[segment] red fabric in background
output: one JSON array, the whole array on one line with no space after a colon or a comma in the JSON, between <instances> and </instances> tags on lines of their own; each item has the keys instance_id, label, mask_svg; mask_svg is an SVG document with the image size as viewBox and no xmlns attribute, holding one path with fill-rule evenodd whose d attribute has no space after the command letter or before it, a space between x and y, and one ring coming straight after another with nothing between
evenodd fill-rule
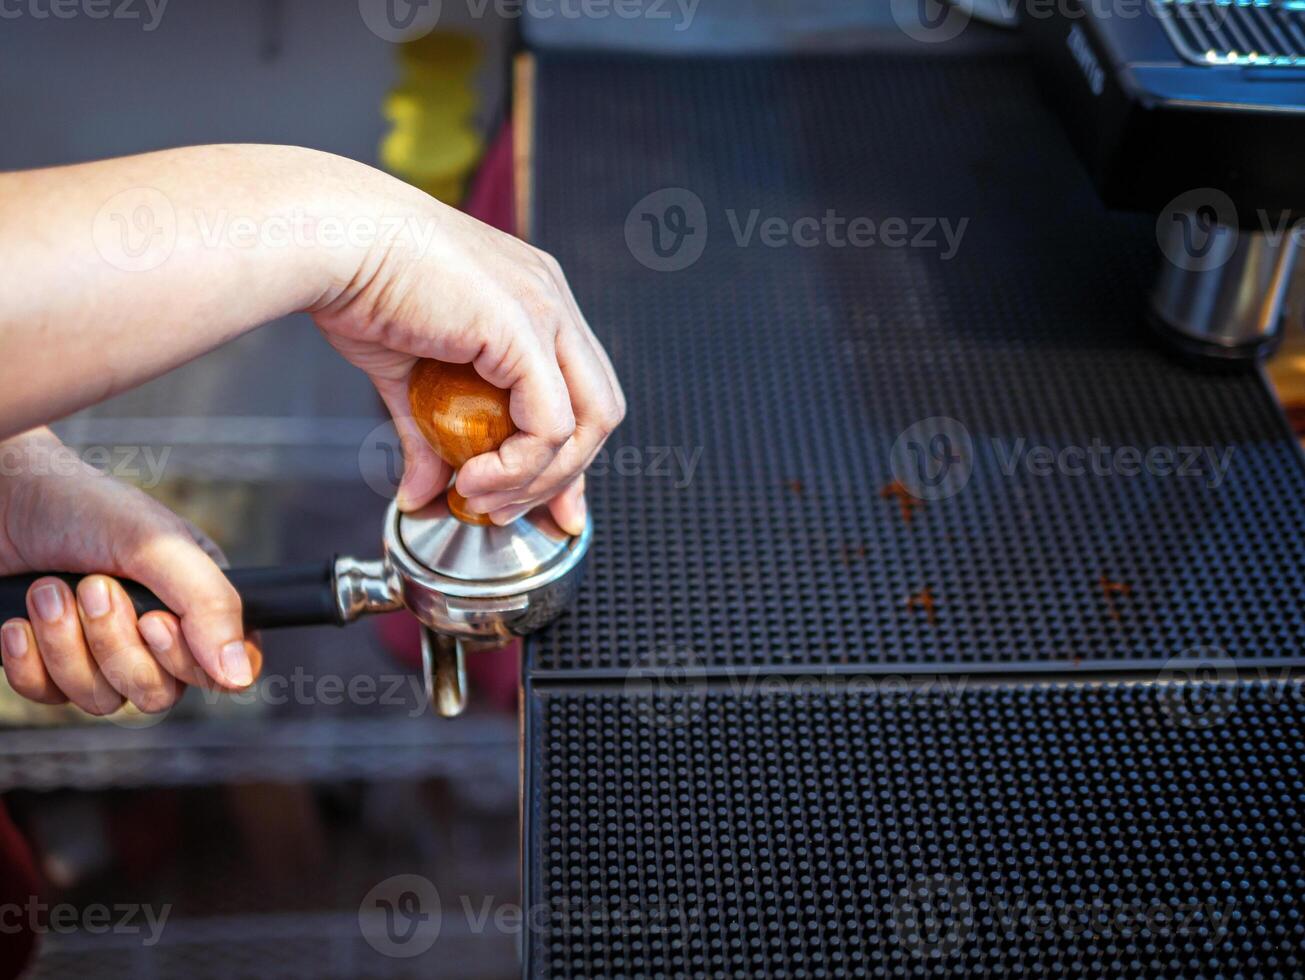
<instances>
[{"instance_id":1,"label":"red fabric in background","mask_svg":"<svg viewBox=\"0 0 1305 980\"><path fill-rule=\"evenodd\" d=\"M0 802L0 978L7 980L18 977L30 964L36 949L38 937L31 925L29 902L42 899L42 883L31 848L9 815L7 808Z\"/></svg>"},{"instance_id":2,"label":"red fabric in background","mask_svg":"<svg viewBox=\"0 0 1305 980\"><path fill-rule=\"evenodd\" d=\"M515 220L512 128L509 121L503 123L487 150L470 184L463 211L500 230L515 234L517 226ZM473 703L487 704L498 710L515 713L519 686L521 646L518 640L500 650L478 652L468 658L467 669ZM413 669L420 669L419 625L409 613L397 613L381 617L377 622L377 630L383 644L397 660Z\"/></svg>"},{"instance_id":3,"label":"red fabric in background","mask_svg":"<svg viewBox=\"0 0 1305 980\"><path fill-rule=\"evenodd\" d=\"M504 122L488 148L471 183L463 209L468 214L502 231L518 235L514 198L514 149L510 122Z\"/></svg>"}]
</instances>

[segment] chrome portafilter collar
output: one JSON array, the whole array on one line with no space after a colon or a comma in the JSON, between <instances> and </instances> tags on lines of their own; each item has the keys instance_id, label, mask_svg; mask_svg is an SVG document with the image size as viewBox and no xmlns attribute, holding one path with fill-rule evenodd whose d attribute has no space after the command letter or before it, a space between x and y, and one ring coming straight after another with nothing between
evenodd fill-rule
<instances>
[{"instance_id":1,"label":"chrome portafilter collar","mask_svg":"<svg viewBox=\"0 0 1305 980\"><path fill-rule=\"evenodd\" d=\"M383 536L387 577L403 603L422 624L422 650L428 695L441 715L458 715L466 704L465 655L474 647L497 646L515 636L524 636L556 618L575 598L592 534L592 521L587 517L583 531L574 537L561 530L542 506L505 526L469 524L452 515L443 496L415 513L404 514L392 503L386 514Z\"/></svg>"}]
</instances>

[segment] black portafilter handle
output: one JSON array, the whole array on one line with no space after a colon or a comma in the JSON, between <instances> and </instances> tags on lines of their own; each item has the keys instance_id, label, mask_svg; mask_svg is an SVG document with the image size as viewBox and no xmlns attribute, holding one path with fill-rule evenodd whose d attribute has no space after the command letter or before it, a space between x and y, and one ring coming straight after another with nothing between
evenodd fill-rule
<instances>
[{"instance_id":1,"label":"black portafilter handle","mask_svg":"<svg viewBox=\"0 0 1305 980\"><path fill-rule=\"evenodd\" d=\"M344 625L336 595L335 562L331 561L279 566L238 568L222 570L242 598L244 626L250 630L319 625ZM0 578L0 622L15 617L28 617L26 598L29 589L38 579L51 576L63 580L73 589L87 573L28 573ZM152 592L133 580L119 579L135 607L137 615L167 608Z\"/></svg>"}]
</instances>

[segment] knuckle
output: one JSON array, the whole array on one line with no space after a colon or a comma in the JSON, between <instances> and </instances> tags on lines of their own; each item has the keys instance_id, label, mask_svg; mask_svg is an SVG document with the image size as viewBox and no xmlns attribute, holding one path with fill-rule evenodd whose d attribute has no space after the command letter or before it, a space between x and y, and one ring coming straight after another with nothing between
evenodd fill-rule
<instances>
[{"instance_id":1,"label":"knuckle","mask_svg":"<svg viewBox=\"0 0 1305 980\"><path fill-rule=\"evenodd\" d=\"M161 681L133 692L131 699L136 708L147 714L156 714L167 710L175 704L178 699L178 692L175 686Z\"/></svg>"},{"instance_id":2,"label":"knuckle","mask_svg":"<svg viewBox=\"0 0 1305 980\"><path fill-rule=\"evenodd\" d=\"M576 423L573 417L569 414L552 420L541 435L544 442L554 451L560 450L573 435L576 429Z\"/></svg>"},{"instance_id":3,"label":"knuckle","mask_svg":"<svg viewBox=\"0 0 1305 980\"><path fill-rule=\"evenodd\" d=\"M625 406L614 397L604 402L600 409L598 421L600 427L605 434L614 431L624 419L626 413Z\"/></svg>"},{"instance_id":4,"label":"knuckle","mask_svg":"<svg viewBox=\"0 0 1305 980\"><path fill-rule=\"evenodd\" d=\"M241 596L224 576L221 582L215 582L213 586L205 590L204 594L187 605L187 615L203 618L221 618L240 615L242 611Z\"/></svg>"},{"instance_id":5,"label":"knuckle","mask_svg":"<svg viewBox=\"0 0 1305 980\"><path fill-rule=\"evenodd\" d=\"M21 673L10 670L7 673L7 679L13 690L23 698L40 703L50 703L43 685L38 678L28 676L25 672Z\"/></svg>"},{"instance_id":6,"label":"knuckle","mask_svg":"<svg viewBox=\"0 0 1305 980\"><path fill-rule=\"evenodd\" d=\"M535 329L545 337L550 339L556 336L565 320L560 297L554 288L544 284L538 284L526 292L522 299L522 305Z\"/></svg>"},{"instance_id":7,"label":"knuckle","mask_svg":"<svg viewBox=\"0 0 1305 980\"><path fill-rule=\"evenodd\" d=\"M99 690L88 693L73 702L86 713L96 717L104 717L115 712L126 702L125 698L115 692Z\"/></svg>"},{"instance_id":8,"label":"knuckle","mask_svg":"<svg viewBox=\"0 0 1305 980\"><path fill-rule=\"evenodd\" d=\"M48 636L42 637L38 636L38 650L43 662L48 668L56 670L74 667L84 659L84 652L81 648L80 636L71 640L63 637L55 638Z\"/></svg>"}]
</instances>

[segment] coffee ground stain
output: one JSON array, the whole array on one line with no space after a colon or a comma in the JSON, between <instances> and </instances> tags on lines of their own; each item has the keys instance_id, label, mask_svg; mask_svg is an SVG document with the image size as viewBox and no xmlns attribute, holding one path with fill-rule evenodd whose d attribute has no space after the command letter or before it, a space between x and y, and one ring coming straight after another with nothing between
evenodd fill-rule
<instances>
[{"instance_id":1,"label":"coffee ground stain","mask_svg":"<svg viewBox=\"0 0 1305 980\"><path fill-rule=\"evenodd\" d=\"M896 499L903 522L909 526L913 518L915 509L923 507L924 501L914 495L898 480L894 480L882 488L879 493L880 499Z\"/></svg>"},{"instance_id":2,"label":"coffee ground stain","mask_svg":"<svg viewBox=\"0 0 1305 980\"><path fill-rule=\"evenodd\" d=\"M1128 583L1111 580L1103 571L1100 575L1098 585L1106 602L1110 617L1117 622L1121 620L1121 614L1116 602L1116 598L1131 596L1133 587Z\"/></svg>"},{"instance_id":3,"label":"coffee ground stain","mask_svg":"<svg viewBox=\"0 0 1305 980\"><path fill-rule=\"evenodd\" d=\"M924 611L928 624L937 625L936 600L931 587L926 587L907 597L905 603L908 609Z\"/></svg>"}]
</instances>

